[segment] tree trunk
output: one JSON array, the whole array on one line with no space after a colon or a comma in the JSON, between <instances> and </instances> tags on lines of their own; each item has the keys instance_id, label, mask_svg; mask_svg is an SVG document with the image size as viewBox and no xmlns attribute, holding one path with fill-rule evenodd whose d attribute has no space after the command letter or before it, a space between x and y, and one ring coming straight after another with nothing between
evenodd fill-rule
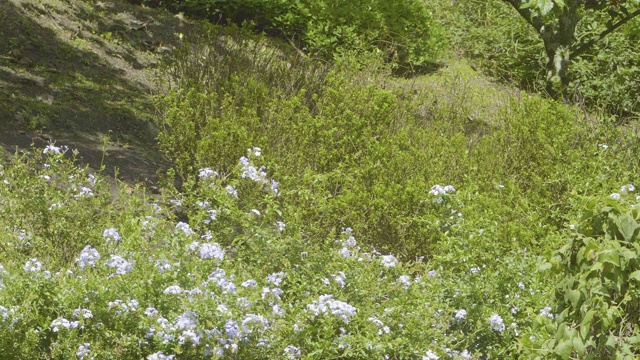
<instances>
[{"instance_id":1,"label":"tree trunk","mask_svg":"<svg viewBox=\"0 0 640 360\"><path fill-rule=\"evenodd\" d=\"M546 58L546 89L550 96L560 100L569 82L568 70L572 59L572 47L574 40L576 25L580 19L577 9L577 3L568 0L567 4L559 18L557 23L544 24L539 31L544 43Z\"/></svg>"}]
</instances>

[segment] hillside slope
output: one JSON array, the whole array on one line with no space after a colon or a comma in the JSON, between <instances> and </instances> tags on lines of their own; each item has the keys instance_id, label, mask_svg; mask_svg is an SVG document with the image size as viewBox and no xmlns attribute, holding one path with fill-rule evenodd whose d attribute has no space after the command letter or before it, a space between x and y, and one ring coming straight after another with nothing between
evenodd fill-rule
<instances>
[{"instance_id":1,"label":"hillside slope","mask_svg":"<svg viewBox=\"0 0 640 360\"><path fill-rule=\"evenodd\" d=\"M155 182L157 169L163 167L162 159L155 150L155 137L157 132L151 122L153 111L150 95L158 90L157 71L166 57L179 44L179 34L191 31L197 26L171 14L118 1L99 2L74 0L65 1L53 0L42 1L8 0L0 3L0 78L0 144L6 153L14 153L16 146L27 147L32 143L40 146L53 141L79 150L80 160L98 169L103 159L103 149L108 150L103 160L107 171L113 175L115 166L123 179Z\"/></svg>"}]
</instances>

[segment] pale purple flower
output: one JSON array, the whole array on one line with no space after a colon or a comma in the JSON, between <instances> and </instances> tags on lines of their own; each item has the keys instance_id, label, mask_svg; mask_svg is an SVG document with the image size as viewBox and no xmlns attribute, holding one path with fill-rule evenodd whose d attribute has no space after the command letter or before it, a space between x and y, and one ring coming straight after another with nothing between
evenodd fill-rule
<instances>
[{"instance_id":1,"label":"pale purple flower","mask_svg":"<svg viewBox=\"0 0 640 360\"><path fill-rule=\"evenodd\" d=\"M57 147L52 144L49 144L44 148L43 153L44 154L50 153L55 154L59 154L63 153L61 147Z\"/></svg>"},{"instance_id":2,"label":"pale purple flower","mask_svg":"<svg viewBox=\"0 0 640 360\"><path fill-rule=\"evenodd\" d=\"M272 310L274 314L280 317L284 316L285 312L286 311L279 306L280 305L276 305L278 304L272 306Z\"/></svg>"},{"instance_id":3,"label":"pale purple flower","mask_svg":"<svg viewBox=\"0 0 640 360\"><path fill-rule=\"evenodd\" d=\"M78 349L76 353L79 359L82 359L91 353L90 349L89 351L90 343L84 343L80 345L79 345Z\"/></svg>"},{"instance_id":4,"label":"pale purple flower","mask_svg":"<svg viewBox=\"0 0 640 360\"><path fill-rule=\"evenodd\" d=\"M555 317L553 313L552 312L552 308L548 306L540 310L540 315L545 316L546 316L552 319Z\"/></svg>"},{"instance_id":5,"label":"pale purple flower","mask_svg":"<svg viewBox=\"0 0 640 360\"><path fill-rule=\"evenodd\" d=\"M226 188L227 193L231 195L236 198L238 198L238 193L235 187L231 186L232 185L227 185Z\"/></svg>"},{"instance_id":6,"label":"pale purple flower","mask_svg":"<svg viewBox=\"0 0 640 360\"><path fill-rule=\"evenodd\" d=\"M169 294L174 295L183 293L182 292L182 290L180 286L177 285L173 285L168 287L164 290L164 294Z\"/></svg>"},{"instance_id":7,"label":"pale purple flower","mask_svg":"<svg viewBox=\"0 0 640 360\"><path fill-rule=\"evenodd\" d=\"M161 351L159 351L155 353L150 355L145 359L149 360L171 360L175 358L175 355L166 355Z\"/></svg>"},{"instance_id":8,"label":"pale purple flower","mask_svg":"<svg viewBox=\"0 0 640 360\"><path fill-rule=\"evenodd\" d=\"M175 324L176 328L181 329L195 329L197 325L197 319L198 317L196 313L188 310L183 313L183 314L176 317Z\"/></svg>"},{"instance_id":9,"label":"pale purple flower","mask_svg":"<svg viewBox=\"0 0 640 360\"><path fill-rule=\"evenodd\" d=\"M160 259L162 260L157 260L155 265L157 269L158 269L160 273L164 273L165 271L170 270L172 269L172 265L165 259Z\"/></svg>"},{"instance_id":10,"label":"pale purple flower","mask_svg":"<svg viewBox=\"0 0 640 360\"><path fill-rule=\"evenodd\" d=\"M189 236L193 234L193 232L190 227L189 224L182 222L178 222L178 224L176 224L176 230L180 230L187 236Z\"/></svg>"},{"instance_id":11,"label":"pale purple flower","mask_svg":"<svg viewBox=\"0 0 640 360\"><path fill-rule=\"evenodd\" d=\"M92 314L91 310L87 309L79 308L74 310L73 315L74 317L78 318L82 317L80 318L88 319L93 318L93 314Z\"/></svg>"},{"instance_id":12,"label":"pale purple flower","mask_svg":"<svg viewBox=\"0 0 640 360\"><path fill-rule=\"evenodd\" d=\"M287 359L292 360L297 358L301 356L301 350L293 345L289 345L284 349L284 353L283 354Z\"/></svg>"},{"instance_id":13,"label":"pale purple flower","mask_svg":"<svg viewBox=\"0 0 640 360\"><path fill-rule=\"evenodd\" d=\"M268 275L268 279L267 277L268 282L274 284L274 286L278 287L282 282L283 278L284 278L285 274L284 272L279 272L275 273Z\"/></svg>"},{"instance_id":14,"label":"pale purple flower","mask_svg":"<svg viewBox=\"0 0 640 360\"><path fill-rule=\"evenodd\" d=\"M272 295L275 297L279 300L281 300L281 296L283 292L280 288L275 288L271 289L266 287L264 287L262 291L262 299L265 299L267 296Z\"/></svg>"},{"instance_id":15,"label":"pale purple flower","mask_svg":"<svg viewBox=\"0 0 640 360\"><path fill-rule=\"evenodd\" d=\"M225 252L218 243L205 243L200 245L199 249L200 253L200 257L203 259L216 259L220 261L224 260Z\"/></svg>"},{"instance_id":16,"label":"pale purple flower","mask_svg":"<svg viewBox=\"0 0 640 360\"><path fill-rule=\"evenodd\" d=\"M621 192L631 192L635 191L635 188L633 184L629 184L627 185L623 185L621 188Z\"/></svg>"},{"instance_id":17,"label":"pale purple flower","mask_svg":"<svg viewBox=\"0 0 640 360\"><path fill-rule=\"evenodd\" d=\"M92 189L91 189L87 187L81 187L79 193L75 196L78 197L82 197L86 196L87 197L91 197L94 195Z\"/></svg>"},{"instance_id":18,"label":"pale purple flower","mask_svg":"<svg viewBox=\"0 0 640 360\"><path fill-rule=\"evenodd\" d=\"M356 315L357 309L348 303L336 300L333 299L333 295L321 295L319 299L308 305L307 304L307 309L314 313L315 317L322 314L327 315L332 315L336 316L342 320L347 324L351 318Z\"/></svg>"},{"instance_id":19,"label":"pale purple flower","mask_svg":"<svg viewBox=\"0 0 640 360\"><path fill-rule=\"evenodd\" d=\"M247 287L256 287L256 281L252 279L251 279L242 283L241 286L246 288Z\"/></svg>"},{"instance_id":20,"label":"pale purple flower","mask_svg":"<svg viewBox=\"0 0 640 360\"><path fill-rule=\"evenodd\" d=\"M209 217L209 218L204 220L204 224L208 224L217 219L217 210L213 209L209 209L208 211L207 209L207 213Z\"/></svg>"},{"instance_id":21,"label":"pale purple flower","mask_svg":"<svg viewBox=\"0 0 640 360\"><path fill-rule=\"evenodd\" d=\"M385 267L388 268L392 268L397 266L398 264L398 260L392 255L383 255L381 260L381 264Z\"/></svg>"},{"instance_id":22,"label":"pale purple flower","mask_svg":"<svg viewBox=\"0 0 640 360\"><path fill-rule=\"evenodd\" d=\"M497 314L493 314L489 319L489 323L493 330L500 332L502 332L505 330L505 326L502 318Z\"/></svg>"},{"instance_id":23,"label":"pale purple flower","mask_svg":"<svg viewBox=\"0 0 640 360\"><path fill-rule=\"evenodd\" d=\"M124 313L128 313L132 311L137 311L137 307L139 306L139 302L135 299L127 302L119 299L113 300L115 301L108 302L108 310L115 309L116 315L120 315Z\"/></svg>"},{"instance_id":24,"label":"pale purple flower","mask_svg":"<svg viewBox=\"0 0 640 360\"><path fill-rule=\"evenodd\" d=\"M119 275L123 275L132 272L133 268L132 264L120 256L116 255L111 255L111 258L106 263L107 266L111 268L115 268L116 270L115 274Z\"/></svg>"},{"instance_id":25,"label":"pale purple flower","mask_svg":"<svg viewBox=\"0 0 640 360\"><path fill-rule=\"evenodd\" d=\"M346 278L346 274L342 271L339 271L337 275L333 275L334 281L335 281L339 284L341 288L344 288L346 284L345 282Z\"/></svg>"},{"instance_id":26,"label":"pale purple flower","mask_svg":"<svg viewBox=\"0 0 640 360\"><path fill-rule=\"evenodd\" d=\"M158 310L153 307L147 307L147 308L144 313L147 316L152 317L158 315Z\"/></svg>"},{"instance_id":27,"label":"pale purple flower","mask_svg":"<svg viewBox=\"0 0 640 360\"><path fill-rule=\"evenodd\" d=\"M97 259L98 261L101 257L97 250L93 248L88 244L82 251L80 255L76 260L76 263L82 268L87 267L85 266L94 267Z\"/></svg>"},{"instance_id":28,"label":"pale purple flower","mask_svg":"<svg viewBox=\"0 0 640 360\"><path fill-rule=\"evenodd\" d=\"M435 353L429 350L430 351L427 351L426 355L422 357L422 360L438 360L439 358Z\"/></svg>"},{"instance_id":29,"label":"pale purple flower","mask_svg":"<svg viewBox=\"0 0 640 360\"><path fill-rule=\"evenodd\" d=\"M110 228L103 231L103 238L104 236L106 242L108 243L111 241L120 242L122 238L118 231L114 228Z\"/></svg>"},{"instance_id":30,"label":"pale purple flower","mask_svg":"<svg viewBox=\"0 0 640 360\"><path fill-rule=\"evenodd\" d=\"M26 272L38 272L42 270L42 265L40 261L39 261L35 258L31 258L25 263L24 270Z\"/></svg>"},{"instance_id":31,"label":"pale purple flower","mask_svg":"<svg viewBox=\"0 0 640 360\"><path fill-rule=\"evenodd\" d=\"M204 168L200 169L198 174L199 178L203 179L207 179L212 177L213 176L218 176L218 173L210 168L208 167L206 168Z\"/></svg>"},{"instance_id":32,"label":"pale purple flower","mask_svg":"<svg viewBox=\"0 0 640 360\"><path fill-rule=\"evenodd\" d=\"M261 155L261 148L257 147L253 147L250 149L248 149L248 153L256 157L260 157Z\"/></svg>"},{"instance_id":33,"label":"pale purple flower","mask_svg":"<svg viewBox=\"0 0 640 360\"><path fill-rule=\"evenodd\" d=\"M52 328L53 333L54 332L58 332L60 328L73 329L77 328L79 325L79 321L73 321L73 322L61 317L56 319L51 323L50 328Z\"/></svg>"}]
</instances>

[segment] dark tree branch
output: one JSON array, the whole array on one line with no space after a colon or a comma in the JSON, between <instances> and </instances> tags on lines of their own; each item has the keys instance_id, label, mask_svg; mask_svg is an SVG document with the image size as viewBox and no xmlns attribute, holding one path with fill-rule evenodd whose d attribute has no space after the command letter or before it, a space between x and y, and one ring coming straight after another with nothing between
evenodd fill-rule
<instances>
[{"instance_id":1,"label":"dark tree branch","mask_svg":"<svg viewBox=\"0 0 640 360\"><path fill-rule=\"evenodd\" d=\"M521 0L502 0L509 4L517 11L518 11L523 18L540 34L542 28L544 27L544 23L541 18L536 15L528 8L521 8L522 2Z\"/></svg>"},{"instance_id":2,"label":"dark tree branch","mask_svg":"<svg viewBox=\"0 0 640 360\"><path fill-rule=\"evenodd\" d=\"M617 29L632 19L640 14L640 9L631 13L627 16L616 23L609 28L604 31L597 36L593 38L576 49L572 51L573 57L578 57L581 55L592 46L603 38Z\"/></svg>"}]
</instances>

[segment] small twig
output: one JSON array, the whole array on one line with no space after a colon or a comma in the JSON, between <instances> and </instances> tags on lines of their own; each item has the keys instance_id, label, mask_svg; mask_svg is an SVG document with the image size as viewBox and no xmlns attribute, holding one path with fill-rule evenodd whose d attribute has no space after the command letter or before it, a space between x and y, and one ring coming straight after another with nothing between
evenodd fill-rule
<instances>
[{"instance_id":1,"label":"small twig","mask_svg":"<svg viewBox=\"0 0 640 360\"><path fill-rule=\"evenodd\" d=\"M301 57L306 58L308 57L303 51L296 46L292 39L293 38L287 38L287 39L289 43L297 52Z\"/></svg>"}]
</instances>

